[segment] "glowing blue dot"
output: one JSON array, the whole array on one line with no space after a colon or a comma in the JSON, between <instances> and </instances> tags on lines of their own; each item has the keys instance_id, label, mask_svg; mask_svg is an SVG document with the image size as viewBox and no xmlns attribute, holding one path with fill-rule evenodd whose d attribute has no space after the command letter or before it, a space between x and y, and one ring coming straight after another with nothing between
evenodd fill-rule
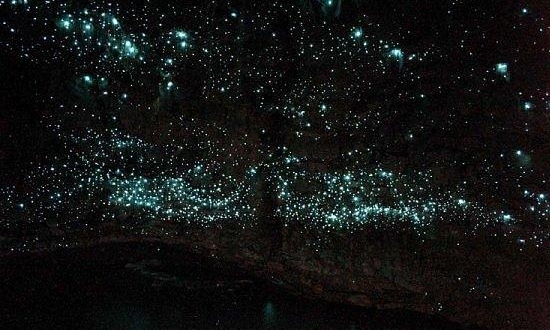
<instances>
[{"instance_id":1,"label":"glowing blue dot","mask_svg":"<svg viewBox=\"0 0 550 330\"><path fill-rule=\"evenodd\" d=\"M508 70L508 64L506 63L498 63L496 66L496 71L500 74L507 74Z\"/></svg>"},{"instance_id":2,"label":"glowing blue dot","mask_svg":"<svg viewBox=\"0 0 550 330\"><path fill-rule=\"evenodd\" d=\"M397 48L392 50L391 50L390 54L391 56L396 58L398 59L402 59L404 55L403 54L402 50Z\"/></svg>"},{"instance_id":3,"label":"glowing blue dot","mask_svg":"<svg viewBox=\"0 0 550 330\"><path fill-rule=\"evenodd\" d=\"M508 64L506 63L498 63L497 65L496 63L495 69L497 74L502 77L508 81L509 81L510 77L509 78Z\"/></svg>"}]
</instances>

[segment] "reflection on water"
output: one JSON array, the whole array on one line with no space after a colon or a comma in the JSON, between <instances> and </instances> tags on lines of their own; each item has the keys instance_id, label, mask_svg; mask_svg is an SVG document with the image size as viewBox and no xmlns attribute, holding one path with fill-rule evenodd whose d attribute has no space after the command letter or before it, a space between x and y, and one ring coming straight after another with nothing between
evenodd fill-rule
<instances>
[{"instance_id":1,"label":"reflection on water","mask_svg":"<svg viewBox=\"0 0 550 330\"><path fill-rule=\"evenodd\" d=\"M267 302L263 310L264 312L264 324L266 327L270 327L275 324L276 317L275 310L273 305L271 302Z\"/></svg>"},{"instance_id":2,"label":"reflection on water","mask_svg":"<svg viewBox=\"0 0 550 330\"><path fill-rule=\"evenodd\" d=\"M397 329L408 330L459 329L453 325L411 313L397 312L378 312L345 306L330 305L322 302L305 300L285 294L268 284L262 284L257 281L246 281L241 273L209 268L204 262L196 260L178 264L157 261L161 255L155 255L155 262L128 264L123 250L117 248L84 255L67 252L54 255L0 260L0 291L3 297L0 301L0 329L134 329L138 330L165 329L282 330L304 330L325 329L329 330L370 329L382 330Z\"/></svg>"}]
</instances>

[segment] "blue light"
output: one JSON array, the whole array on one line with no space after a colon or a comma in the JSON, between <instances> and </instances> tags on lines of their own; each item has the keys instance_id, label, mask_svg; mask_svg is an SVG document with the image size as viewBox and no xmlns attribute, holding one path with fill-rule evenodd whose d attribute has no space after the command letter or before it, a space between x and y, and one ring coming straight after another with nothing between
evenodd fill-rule
<instances>
[{"instance_id":1,"label":"blue light","mask_svg":"<svg viewBox=\"0 0 550 330\"><path fill-rule=\"evenodd\" d=\"M499 74L503 74L503 75L508 73L508 64L506 63L498 63L496 66L496 70Z\"/></svg>"},{"instance_id":2,"label":"blue light","mask_svg":"<svg viewBox=\"0 0 550 330\"><path fill-rule=\"evenodd\" d=\"M509 77L508 64L506 63L498 63L497 65L496 63L495 69L497 74L508 81L509 81Z\"/></svg>"},{"instance_id":3,"label":"blue light","mask_svg":"<svg viewBox=\"0 0 550 330\"><path fill-rule=\"evenodd\" d=\"M403 66L404 55L402 50L397 48L390 50L390 57L398 62L399 66L400 71L401 70Z\"/></svg>"}]
</instances>

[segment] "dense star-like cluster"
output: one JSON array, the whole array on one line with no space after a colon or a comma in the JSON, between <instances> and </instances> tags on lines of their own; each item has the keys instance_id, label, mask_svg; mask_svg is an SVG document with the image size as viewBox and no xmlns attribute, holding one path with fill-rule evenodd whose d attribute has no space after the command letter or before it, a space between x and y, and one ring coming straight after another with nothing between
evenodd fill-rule
<instances>
[{"instance_id":1,"label":"dense star-like cluster","mask_svg":"<svg viewBox=\"0 0 550 330\"><path fill-rule=\"evenodd\" d=\"M16 183L3 186L1 226L14 229L23 223L52 222L58 227L93 226L99 221L121 220L131 227L166 220L203 226L231 221L245 225L261 220L268 182L273 183L277 200L274 214L287 223L294 222L323 231L356 230L366 224L388 229L405 222L421 235L436 223L450 223L470 232L489 226L529 225L537 230L547 228L550 215L549 187L550 113L548 66L539 60L550 57L550 27L542 11L525 5L495 9L489 4L475 4L468 1L447 1L425 17L436 15L435 27L422 26L420 14L409 10L419 4L395 4L392 14L383 13L384 0L366 4L356 1L192 1L188 3L145 0L135 2L79 1L0 0L1 51L17 55L29 65L59 67L44 84L49 94L38 100L44 108L43 123L56 133L62 152L45 158ZM487 29L488 17L508 22L497 31ZM530 238L540 246L541 234ZM509 32L526 38L508 38Z\"/></svg>"}]
</instances>

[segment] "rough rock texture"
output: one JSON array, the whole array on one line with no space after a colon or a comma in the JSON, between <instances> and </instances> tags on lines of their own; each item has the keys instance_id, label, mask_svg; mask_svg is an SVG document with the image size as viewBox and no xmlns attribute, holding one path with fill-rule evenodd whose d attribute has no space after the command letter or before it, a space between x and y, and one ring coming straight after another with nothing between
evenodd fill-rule
<instances>
[{"instance_id":1,"label":"rough rock texture","mask_svg":"<svg viewBox=\"0 0 550 330\"><path fill-rule=\"evenodd\" d=\"M463 324L477 325L493 329L547 329L550 324L550 306L546 303L550 291L550 259L539 249L519 246L513 242L492 238L488 235L473 237L449 236L423 240L405 235L382 236L374 233L362 233L354 237L334 235L331 241L320 242L314 235L285 233L282 250L278 254L266 253L269 249L263 241L258 239L254 230L243 232L217 228L187 230L185 235L166 237L167 228L156 228L165 235L131 236L114 234L114 226L107 231L104 226L104 233L70 233L75 237L63 239L65 246L91 246L108 242L151 241L177 245L215 259L226 261L271 281L291 292L308 297L349 304L384 309L403 309L438 315ZM28 244L28 248L35 251L49 248L43 245L35 246ZM60 240L53 238L51 248L58 248Z\"/></svg>"}]
</instances>

